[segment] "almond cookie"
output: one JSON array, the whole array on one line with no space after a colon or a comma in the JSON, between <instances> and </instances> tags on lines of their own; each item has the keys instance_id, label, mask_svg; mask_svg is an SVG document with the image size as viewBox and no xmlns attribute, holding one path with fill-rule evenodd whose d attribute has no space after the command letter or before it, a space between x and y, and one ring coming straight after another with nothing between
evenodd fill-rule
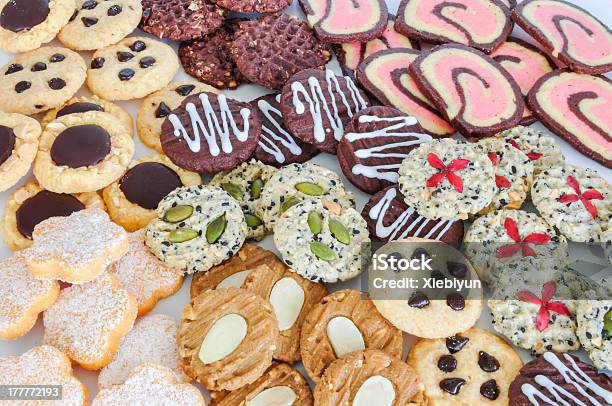
<instances>
[{"instance_id":1,"label":"almond cookie","mask_svg":"<svg viewBox=\"0 0 612 406\"><path fill-rule=\"evenodd\" d=\"M285 364L275 364L268 371L254 382L239 389L229 392L212 392L210 406L240 406L245 404L258 405L267 405L272 404L300 406L310 406L314 403L311 391L306 380L299 371L291 369L291 367Z\"/></svg>"},{"instance_id":2,"label":"almond cookie","mask_svg":"<svg viewBox=\"0 0 612 406\"><path fill-rule=\"evenodd\" d=\"M40 124L34 119L20 114L0 113L0 191L4 191L17 183L28 172L37 152L41 129Z\"/></svg>"},{"instance_id":3,"label":"almond cookie","mask_svg":"<svg viewBox=\"0 0 612 406\"><path fill-rule=\"evenodd\" d=\"M212 391L238 389L253 382L263 374L272 363L272 355L278 344L278 325L271 305L256 294L242 289L230 288L229 289L211 290L202 293L193 299L189 305L183 310L181 322L178 332L177 343L182 362L183 372Z\"/></svg>"},{"instance_id":4,"label":"almond cookie","mask_svg":"<svg viewBox=\"0 0 612 406\"><path fill-rule=\"evenodd\" d=\"M140 0L107 0L103 2L99 0L76 0L76 14L73 14L70 22L64 26L58 35L58 39L68 48L79 51L96 50L117 43L135 30L141 18L143 9Z\"/></svg>"},{"instance_id":5,"label":"almond cookie","mask_svg":"<svg viewBox=\"0 0 612 406\"><path fill-rule=\"evenodd\" d=\"M104 367L99 373L98 382L99 389L108 388L113 385L119 385L124 383L133 370L142 364L153 363L165 366L172 371L178 381L188 382L189 378L183 373L180 367L180 358L176 347L177 325L172 317L162 314L156 314L143 317L136 322L133 328L126 336L122 338L116 355L112 362Z\"/></svg>"},{"instance_id":6,"label":"almond cookie","mask_svg":"<svg viewBox=\"0 0 612 406\"><path fill-rule=\"evenodd\" d=\"M158 301L172 295L178 291L182 285L183 279L183 270L168 267L150 252L144 243L144 229L128 235L129 244L128 253L109 267L108 272L118 278L125 289L135 297L138 305L138 316L143 316L152 310Z\"/></svg>"},{"instance_id":7,"label":"almond cookie","mask_svg":"<svg viewBox=\"0 0 612 406\"><path fill-rule=\"evenodd\" d=\"M28 248L32 245L32 236L35 226L51 217L64 217L86 208L96 208L105 209L104 202L96 192L70 195L51 192L43 189L37 183L30 181L23 186L13 191L6 204L2 220L1 230L3 239L12 251Z\"/></svg>"},{"instance_id":8,"label":"almond cookie","mask_svg":"<svg viewBox=\"0 0 612 406\"><path fill-rule=\"evenodd\" d=\"M299 349L301 328L304 321L311 308L320 302L323 297L327 295L327 290L323 284L312 282L300 276L284 265L276 268L272 268L264 264L250 270L244 282L241 287L256 293L271 304L278 323L280 338L278 346L273 355L275 359L289 363L293 363L299 361L301 357Z\"/></svg>"},{"instance_id":9,"label":"almond cookie","mask_svg":"<svg viewBox=\"0 0 612 406\"><path fill-rule=\"evenodd\" d=\"M126 335L132 327L137 314L137 304L132 295L122 288L118 279L108 274L103 274L92 282L81 285L74 285L62 290L58 299L52 307L45 311L43 319L44 325L44 343L56 346L84 368L92 370L97 370L109 364L116 355L122 337Z\"/></svg>"},{"instance_id":10,"label":"almond cookie","mask_svg":"<svg viewBox=\"0 0 612 406\"><path fill-rule=\"evenodd\" d=\"M127 233L120 227L110 221L107 214L99 209L91 208L75 212L66 217L52 217L43 221L36 226L33 233L34 244L25 253L25 258L30 272L38 279L55 279L74 284L86 283L93 280L106 270L108 266L126 254L128 247Z\"/></svg>"},{"instance_id":11,"label":"almond cookie","mask_svg":"<svg viewBox=\"0 0 612 406\"><path fill-rule=\"evenodd\" d=\"M85 81L86 75L86 67L85 63L80 55L66 48L54 47L45 47L19 55L1 69L0 84L0 93L4 95L0 100L0 110L10 113L19 113L29 115L39 113L61 105L74 95Z\"/></svg>"},{"instance_id":12,"label":"almond cookie","mask_svg":"<svg viewBox=\"0 0 612 406\"><path fill-rule=\"evenodd\" d=\"M173 49L165 43L144 37L128 37L116 44L100 49L94 53L87 74L87 83L92 92L105 100L128 100L142 98L166 86L175 75L179 67L178 57Z\"/></svg>"},{"instance_id":13,"label":"almond cookie","mask_svg":"<svg viewBox=\"0 0 612 406\"><path fill-rule=\"evenodd\" d=\"M345 190L341 177L333 171L318 165L307 162L302 164L293 164L283 167L273 175L267 183L262 193L259 208L257 212L259 218L263 220L267 227L273 229L280 216L292 206L306 199L323 199L330 200L345 207L354 207L354 195Z\"/></svg>"},{"instance_id":14,"label":"almond cookie","mask_svg":"<svg viewBox=\"0 0 612 406\"><path fill-rule=\"evenodd\" d=\"M128 404L151 404L185 406L206 406L205 401L198 388L186 383L181 383L169 368L157 364L147 363L132 370L126 381L120 385L115 385L99 391L93 401L92 406L118 406Z\"/></svg>"},{"instance_id":15,"label":"almond cookie","mask_svg":"<svg viewBox=\"0 0 612 406\"><path fill-rule=\"evenodd\" d=\"M0 5L0 49L10 53L26 52L38 48L44 43L51 41L61 29L69 20L74 11L74 0L1 0Z\"/></svg>"},{"instance_id":16,"label":"almond cookie","mask_svg":"<svg viewBox=\"0 0 612 406\"><path fill-rule=\"evenodd\" d=\"M582 345L588 352L591 359L597 368L607 370L612 370L612 300L579 301L576 313L577 325L577 335Z\"/></svg>"},{"instance_id":17,"label":"almond cookie","mask_svg":"<svg viewBox=\"0 0 612 406\"><path fill-rule=\"evenodd\" d=\"M521 358L510 345L497 336L483 329L473 328L463 333L446 338L432 339L422 339L413 345L408 355L407 363L416 370L425 387L425 395L430 405L508 405L508 388L523 365Z\"/></svg>"},{"instance_id":18,"label":"almond cookie","mask_svg":"<svg viewBox=\"0 0 612 406\"><path fill-rule=\"evenodd\" d=\"M356 352L333 362L326 370L314 392L316 406L332 406L349 403L355 406L382 405L396 406L405 405L423 406L428 405L423 393L424 387L414 369L399 359L378 350L367 350Z\"/></svg>"},{"instance_id":19,"label":"almond cookie","mask_svg":"<svg viewBox=\"0 0 612 406\"><path fill-rule=\"evenodd\" d=\"M192 94L207 92L216 93L217 91L210 86L198 82L188 81L179 81L171 83L164 88L146 97L141 103L136 122L139 137L144 144L160 153L163 153L160 140L162 125L165 119L172 111L180 106L184 99Z\"/></svg>"},{"instance_id":20,"label":"almond cookie","mask_svg":"<svg viewBox=\"0 0 612 406\"><path fill-rule=\"evenodd\" d=\"M394 357L402 358L403 342L402 332L396 328L378 313L371 300L362 299L362 295L359 291L349 290L341 290L330 294L312 308L305 319L302 328L300 344L303 365L309 376L315 383L319 383L326 368L336 360L352 352L367 349L373 349L380 350Z\"/></svg>"},{"instance_id":21,"label":"almond cookie","mask_svg":"<svg viewBox=\"0 0 612 406\"><path fill-rule=\"evenodd\" d=\"M221 188L200 185L176 189L161 201L156 211L158 219L152 220L146 229L145 243L154 254L168 266L186 271L187 273L206 272L212 267L233 256L244 243L248 229L240 204Z\"/></svg>"},{"instance_id":22,"label":"almond cookie","mask_svg":"<svg viewBox=\"0 0 612 406\"><path fill-rule=\"evenodd\" d=\"M532 200L536 208L544 219L550 224L558 228L561 233L571 241L582 242L598 241L600 235L608 226L608 222L612 213L612 188L609 182L603 178L593 169L568 166L554 168L540 174L536 179L531 190Z\"/></svg>"},{"instance_id":23,"label":"almond cookie","mask_svg":"<svg viewBox=\"0 0 612 406\"><path fill-rule=\"evenodd\" d=\"M467 219L468 215L477 213L490 204L497 190L495 183L495 169L490 159L472 145L451 139L433 140L411 151L399 169L399 185L405 201L410 206L415 208L419 214L434 219Z\"/></svg>"},{"instance_id":24,"label":"almond cookie","mask_svg":"<svg viewBox=\"0 0 612 406\"><path fill-rule=\"evenodd\" d=\"M88 406L88 392L86 386L75 377L72 368L69 358L56 348L46 345L41 345L31 349L20 356L13 356L0 358L0 385L61 385L61 394L53 393L64 405L73 406ZM45 401L38 402L34 401L29 402L19 401L19 405L41 405Z\"/></svg>"},{"instance_id":25,"label":"almond cookie","mask_svg":"<svg viewBox=\"0 0 612 406\"><path fill-rule=\"evenodd\" d=\"M139 159L131 162L129 168L122 177L108 186L103 191L103 196L110 216L113 221L122 226L128 231L135 231L144 227L156 217L155 210L162 199L175 189L185 186L192 186L201 184L201 178L199 174L186 171L176 166L163 154Z\"/></svg>"},{"instance_id":26,"label":"almond cookie","mask_svg":"<svg viewBox=\"0 0 612 406\"><path fill-rule=\"evenodd\" d=\"M266 184L276 171L275 168L264 164L256 160L243 163L236 168L228 172L220 172L215 175L209 183L210 186L220 187L227 192L236 200L239 202L242 208L248 228L247 238L252 239L261 240L273 230L267 228L262 219L257 216L257 213L261 200L262 191Z\"/></svg>"},{"instance_id":27,"label":"almond cookie","mask_svg":"<svg viewBox=\"0 0 612 406\"><path fill-rule=\"evenodd\" d=\"M58 118L47 125L42 135L33 171L35 177L43 188L58 193L71 193L94 192L110 184L123 175L134 153L135 145L131 135L117 118L105 112L90 111L85 113L73 114Z\"/></svg>"},{"instance_id":28,"label":"almond cookie","mask_svg":"<svg viewBox=\"0 0 612 406\"><path fill-rule=\"evenodd\" d=\"M10 258L0 261L0 340L12 340L27 334L35 324L39 314L51 306L59 296L59 283L55 281L35 279L28 271L26 263L21 255L17 255Z\"/></svg>"}]
</instances>

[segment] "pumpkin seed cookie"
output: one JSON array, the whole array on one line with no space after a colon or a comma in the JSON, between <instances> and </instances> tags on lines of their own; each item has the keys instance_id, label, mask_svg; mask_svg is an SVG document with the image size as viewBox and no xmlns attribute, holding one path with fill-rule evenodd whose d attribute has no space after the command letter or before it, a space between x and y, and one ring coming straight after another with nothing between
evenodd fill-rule
<instances>
[{"instance_id":1,"label":"pumpkin seed cookie","mask_svg":"<svg viewBox=\"0 0 612 406\"><path fill-rule=\"evenodd\" d=\"M264 187L276 171L276 168L266 165L256 160L252 160L248 162L244 162L234 169L230 171L217 173L208 184L211 186L221 187L240 203L248 226L248 231L247 238L261 240L273 230L267 228L262 219L256 215L261 201L261 197Z\"/></svg>"},{"instance_id":2,"label":"pumpkin seed cookie","mask_svg":"<svg viewBox=\"0 0 612 406\"><path fill-rule=\"evenodd\" d=\"M131 135L117 118L105 112L90 111L61 117L49 123L43 132L33 170L34 175L43 188L58 193L71 193L94 192L112 183L124 173L134 154L134 142Z\"/></svg>"},{"instance_id":3,"label":"pumpkin seed cookie","mask_svg":"<svg viewBox=\"0 0 612 406\"><path fill-rule=\"evenodd\" d=\"M434 219L449 219L454 218L467 219L469 214L475 214L489 205L497 191L495 183L494 167L487 155L479 151L471 144L456 141L452 139L442 139L423 144L411 151L403 162L399 170L399 183L400 189L408 206L415 208L419 214Z\"/></svg>"},{"instance_id":4,"label":"pumpkin seed cookie","mask_svg":"<svg viewBox=\"0 0 612 406\"><path fill-rule=\"evenodd\" d=\"M0 0L0 48L4 51L14 53L30 51L40 47L44 43L51 41L71 17L74 11L74 0Z\"/></svg>"},{"instance_id":5,"label":"pumpkin seed cookie","mask_svg":"<svg viewBox=\"0 0 612 406\"><path fill-rule=\"evenodd\" d=\"M118 42L135 30L142 16L142 6L140 0L107 0L103 1L97 0L76 0L76 12L72 17L70 22L64 26L58 35L58 39L67 47L77 51L96 50Z\"/></svg>"},{"instance_id":6,"label":"pumpkin seed cookie","mask_svg":"<svg viewBox=\"0 0 612 406\"><path fill-rule=\"evenodd\" d=\"M179 107L185 99L192 94L207 92L215 93L218 91L210 86L198 82L190 81L177 81L171 83L164 88L148 96L142 101L138 114L136 122L139 137L144 144L160 153L163 153L160 140L162 124L172 111Z\"/></svg>"},{"instance_id":7,"label":"pumpkin seed cookie","mask_svg":"<svg viewBox=\"0 0 612 406\"><path fill-rule=\"evenodd\" d=\"M145 243L154 254L167 265L190 273L207 271L212 267L233 256L243 244L247 233L247 226L239 203L221 188L200 185L176 189L160 202L156 211L158 219L152 220L146 229Z\"/></svg>"},{"instance_id":8,"label":"pumpkin seed cookie","mask_svg":"<svg viewBox=\"0 0 612 406\"><path fill-rule=\"evenodd\" d=\"M292 206L306 199L326 199L337 203L345 207L354 207L354 195L345 190L343 182L339 175L328 169L318 165L306 162L302 164L292 164L279 169L270 179L263 190L258 211L258 217L262 219L268 228L273 229L280 216Z\"/></svg>"},{"instance_id":9,"label":"pumpkin seed cookie","mask_svg":"<svg viewBox=\"0 0 612 406\"><path fill-rule=\"evenodd\" d=\"M17 56L0 70L0 92L3 96L0 100L0 110L11 113L18 113L30 115L42 112L61 105L74 96L86 79L86 67L85 63L80 55L66 48L54 47L44 47Z\"/></svg>"},{"instance_id":10,"label":"pumpkin seed cookie","mask_svg":"<svg viewBox=\"0 0 612 406\"><path fill-rule=\"evenodd\" d=\"M156 217L155 210L162 199L175 189L185 186L192 186L201 184L201 178L199 174L184 170L176 166L164 154L142 158L132 162L123 176L108 186L103 191L103 196L111 219L129 231L135 231L144 227Z\"/></svg>"},{"instance_id":11,"label":"pumpkin seed cookie","mask_svg":"<svg viewBox=\"0 0 612 406\"><path fill-rule=\"evenodd\" d=\"M86 208L94 208L105 209L104 202L97 193L65 194L56 193L45 190L35 182L31 181L12 192L5 206L1 227L2 237L11 250L15 251L28 248L32 245L32 237L34 229L41 222L51 217L64 217Z\"/></svg>"},{"instance_id":12,"label":"pumpkin seed cookie","mask_svg":"<svg viewBox=\"0 0 612 406\"><path fill-rule=\"evenodd\" d=\"M0 113L0 191L4 191L17 183L28 172L37 152L39 139L41 132L40 124L34 119L20 114Z\"/></svg>"},{"instance_id":13,"label":"pumpkin seed cookie","mask_svg":"<svg viewBox=\"0 0 612 406\"><path fill-rule=\"evenodd\" d=\"M332 283L352 279L360 274L370 253L370 239L366 222L356 210L350 207L343 207L336 203L326 200L308 199L286 211L275 226L274 241L277 248L280 252L284 262L295 272L312 281Z\"/></svg>"},{"instance_id":14,"label":"pumpkin seed cookie","mask_svg":"<svg viewBox=\"0 0 612 406\"><path fill-rule=\"evenodd\" d=\"M368 349L375 349L380 350L394 357L401 358L403 349L403 339L401 331L396 328L388 321L379 314L371 300L363 299L361 292L353 290L339 290L325 297L319 304L315 305L305 318L302 328L300 343L303 365L309 377L318 384L326 368L336 360L352 352Z\"/></svg>"},{"instance_id":15,"label":"pumpkin seed cookie","mask_svg":"<svg viewBox=\"0 0 612 406\"><path fill-rule=\"evenodd\" d=\"M577 324L577 335L582 345L589 354L589 356L597 368L607 370L612 370L612 300L579 301L576 314Z\"/></svg>"},{"instance_id":16,"label":"pumpkin seed cookie","mask_svg":"<svg viewBox=\"0 0 612 406\"><path fill-rule=\"evenodd\" d=\"M182 362L183 372L212 391L227 390L233 391L251 383L258 379L272 363L272 355L278 344L278 325L270 304L256 294L242 289L230 288L229 289L209 290L198 295L183 311L177 339L177 343Z\"/></svg>"}]
</instances>

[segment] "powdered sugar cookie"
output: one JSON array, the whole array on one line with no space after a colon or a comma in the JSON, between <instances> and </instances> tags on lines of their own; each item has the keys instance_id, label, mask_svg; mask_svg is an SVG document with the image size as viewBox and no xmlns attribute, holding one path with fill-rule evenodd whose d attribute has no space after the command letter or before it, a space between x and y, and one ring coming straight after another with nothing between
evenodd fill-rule
<instances>
[{"instance_id":1,"label":"powdered sugar cookie","mask_svg":"<svg viewBox=\"0 0 612 406\"><path fill-rule=\"evenodd\" d=\"M160 365L148 363L140 366L133 370L128 378L123 384L100 390L93 401L93 406L118 406L128 404L152 404L186 406L205 406L205 400L197 388L189 384L179 382L171 369Z\"/></svg>"},{"instance_id":2,"label":"powdered sugar cookie","mask_svg":"<svg viewBox=\"0 0 612 406\"><path fill-rule=\"evenodd\" d=\"M189 378L183 373L180 367L180 360L176 346L177 325L172 317L162 314L146 315L137 321L132 329L126 336L122 338L116 355L112 362L104 367L100 372L98 379L98 385L101 389L123 384L137 367L146 363L152 363L162 365L173 371L178 381L188 382Z\"/></svg>"},{"instance_id":3,"label":"powdered sugar cookie","mask_svg":"<svg viewBox=\"0 0 612 406\"><path fill-rule=\"evenodd\" d=\"M59 285L58 281L37 280L28 272L26 263L21 255L16 256L0 261L0 340L12 340L27 334L37 321L38 314L50 307L55 301L59 294Z\"/></svg>"},{"instance_id":4,"label":"powdered sugar cookie","mask_svg":"<svg viewBox=\"0 0 612 406\"><path fill-rule=\"evenodd\" d=\"M0 385L61 385L61 404L69 406L88 406L88 392L86 386L75 377L72 368L69 358L56 348L48 345L41 345L31 349L20 356L13 356L0 358ZM19 405L38 405L48 402L24 401L19 401Z\"/></svg>"},{"instance_id":5,"label":"powdered sugar cookie","mask_svg":"<svg viewBox=\"0 0 612 406\"><path fill-rule=\"evenodd\" d=\"M597 368L607 370L612 370L612 300L579 301L576 313L577 325L577 335L582 345L588 352L591 359Z\"/></svg>"},{"instance_id":6,"label":"powdered sugar cookie","mask_svg":"<svg viewBox=\"0 0 612 406\"><path fill-rule=\"evenodd\" d=\"M40 124L34 119L20 114L0 113L0 191L4 191L15 184L28 172L37 152L39 139L41 132Z\"/></svg>"},{"instance_id":7,"label":"powdered sugar cookie","mask_svg":"<svg viewBox=\"0 0 612 406\"><path fill-rule=\"evenodd\" d=\"M125 289L135 297L138 305L138 316L143 316L153 309L159 300L171 296L179 290L183 281L183 270L175 269L167 266L148 250L144 242L144 230L140 230L128 235L129 244L127 254L110 266L108 272L118 278Z\"/></svg>"},{"instance_id":8,"label":"powdered sugar cookie","mask_svg":"<svg viewBox=\"0 0 612 406\"><path fill-rule=\"evenodd\" d=\"M92 282L81 285L74 285L62 290L58 299L52 307L45 311L43 319L45 329L44 334L44 342L60 349L76 362L86 369L97 370L109 364L117 353L121 338L127 334L132 327L137 314L137 304L132 295L122 288L118 279L108 274L103 274Z\"/></svg>"},{"instance_id":9,"label":"powdered sugar cookie","mask_svg":"<svg viewBox=\"0 0 612 406\"><path fill-rule=\"evenodd\" d=\"M362 299L361 292L352 290L339 290L325 297L319 304L315 305L305 318L300 339L300 349L304 367L311 379L318 384L326 368L336 360L352 352L367 349L377 349L397 358L402 358L403 344L402 333L378 313L371 300Z\"/></svg>"}]
</instances>

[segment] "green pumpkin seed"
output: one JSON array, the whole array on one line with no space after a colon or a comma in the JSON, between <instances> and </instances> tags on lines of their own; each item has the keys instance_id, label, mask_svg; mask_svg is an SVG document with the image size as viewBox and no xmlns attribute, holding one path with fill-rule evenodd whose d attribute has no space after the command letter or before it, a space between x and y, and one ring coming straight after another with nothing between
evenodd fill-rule
<instances>
[{"instance_id":1,"label":"green pumpkin seed","mask_svg":"<svg viewBox=\"0 0 612 406\"><path fill-rule=\"evenodd\" d=\"M310 249L313 254L320 259L327 261L333 261L336 257L334 251L329 247L319 242L310 242Z\"/></svg>"},{"instance_id":2,"label":"green pumpkin seed","mask_svg":"<svg viewBox=\"0 0 612 406\"><path fill-rule=\"evenodd\" d=\"M242 200L244 194L241 188L237 185L233 183L229 182L226 182L221 184L222 188L231 195L234 199L238 200Z\"/></svg>"},{"instance_id":3,"label":"green pumpkin seed","mask_svg":"<svg viewBox=\"0 0 612 406\"><path fill-rule=\"evenodd\" d=\"M279 215L283 214L286 211L291 207L301 202L301 199L295 196L288 196L280 206L279 209Z\"/></svg>"},{"instance_id":4,"label":"green pumpkin seed","mask_svg":"<svg viewBox=\"0 0 612 406\"><path fill-rule=\"evenodd\" d=\"M251 184L251 189L250 193L252 198L254 199L258 199L264 186L264 181L260 178L256 178Z\"/></svg>"},{"instance_id":5,"label":"green pumpkin seed","mask_svg":"<svg viewBox=\"0 0 612 406\"><path fill-rule=\"evenodd\" d=\"M325 190L320 186L317 184L312 183L308 182L302 182L295 185L295 188L299 191L307 195L312 196L320 196L325 194Z\"/></svg>"},{"instance_id":6,"label":"green pumpkin seed","mask_svg":"<svg viewBox=\"0 0 612 406\"><path fill-rule=\"evenodd\" d=\"M612 310L608 310L604 317L604 329L603 334L604 338L608 337L612 337Z\"/></svg>"},{"instance_id":7,"label":"green pumpkin seed","mask_svg":"<svg viewBox=\"0 0 612 406\"><path fill-rule=\"evenodd\" d=\"M339 221L332 218L329 222L329 228L331 233L334 237L338 241L343 244L348 245L350 241L350 233L348 229Z\"/></svg>"},{"instance_id":8,"label":"green pumpkin seed","mask_svg":"<svg viewBox=\"0 0 612 406\"><path fill-rule=\"evenodd\" d=\"M186 205L180 205L167 210L164 214L163 220L170 223L177 223L182 221L188 218L192 215L194 210L192 206Z\"/></svg>"},{"instance_id":9,"label":"green pumpkin seed","mask_svg":"<svg viewBox=\"0 0 612 406\"><path fill-rule=\"evenodd\" d=\"M198 233L194 230L190 229L177 229L171 231L169 235L169 241L173 243L180 243L188 241L198 237Z\"/></svg>"},{"instance_id":10,"label":"green pumpkin seed","mask_svg":"<svg viewBox=\"0 0 612 406\"><path fill-rule=\"evenodd\" d=\"M248 227L254 229L262 225L262 220L256 216L248 213L245 213L245 219Z\"/></svg>"},{"instance_id":11,"label":"green pumpkin seed","mask_svg":"<svg viewBox=\"0 0 612 406\"><path fill-rule=\"evenodd\" d=\"M208 226L206 230L206 239L209 244L213 244L221 237L224 232L226 228L227 220L226 222L225 213L211 222Z\"/></svg>"},{"instance_id":12,"label":"green pumpkin seed","mask_svg":"<svg viewBox=\"0 0 612 406\"><path fill-rule=\"evenodd\" d=\"M319 234L322 230L323 224L323 220L321 215L319 212L312 210L308 215L307 221L311 232L315 235Z\"/></svg>"}]
</instances>

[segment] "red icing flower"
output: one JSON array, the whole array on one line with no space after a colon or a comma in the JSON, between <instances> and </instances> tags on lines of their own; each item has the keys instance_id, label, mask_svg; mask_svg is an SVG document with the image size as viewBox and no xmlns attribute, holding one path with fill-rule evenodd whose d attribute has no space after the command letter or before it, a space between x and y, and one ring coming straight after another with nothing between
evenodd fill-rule
<instances>
[{"instance_id":1,"label":"red icing flower","mask_svg":"<svg viewBox=\"0 0 612 406\"><path fill-rule=\"evenodd\" d=\"M516 221L509 217L506 217L504 221L504 226L507 233L516 243L502 246L497 249L496 254L496 258L505 258L514 256L519 250L522 251L522 256L525 257L530 256L534 257L538 255L528 243L543 244L550 242L551 238L548 234L542 233L532 233L521 239Z\"/></svg>"},{"instance_id":2,"label":"red icing flower","mask_svg":"<svg viewBox=\"0 0 612 406\"><path fill-rule=\"evenodd\" d=\"M496 186L501 189L507 188L511 188L511 184L509 180L505 177L500 175L496 175L495 178ZM493 152L488 152L488 156L494 166L497 166L498 161L498 157L497 153Z\"/></svg>"},{"instance_id":3,"label":"red icing flower","mask_svg":"<svg viewBox=\"0 0 612 406\"><path fill-rule=\"evenodd\" d=\"M530 153L526 153L526 154L531 161L537 160L543 156L543 154L535 152L528 152ZM523 152L519 145L517 144L515 140L510 140L509 143L514 147L517 149L522 151Z\"/></svg>"},{"instance_id":4,"label":"red icing flower","mask_svg":"<svg viewBox=\"0 0 612 406\"><path fill-rule=\"evenodd\" d=\"M543 285L542 292L542 298L540 299L534 294L528 291L521 291L517 293L516 298L524 302L536 304L540 306L536 319L536 329L541 332L547 328L550 322L550 311L562 315L570 317L570 313L567 307L563 303L559 302L551 301L556 292L556 283L553 281L549 281Z\"/></svg>"},{"instance_id":5,"label":"red icing flower","mask_svg":"<svg viewBox=\"0 0 612 406\"><path fill-rule=\"evenodd\" d=\"M426 183L426 187L435 187L439 184L446 178L458 193L462 193L463 189L463 182L461 178L453 172L462 170L466 168L470 161L466 159L453 159L448 166L444 164L435 153L429 153L427 157L428 163L434 168L439 170L440 172L431 176Z\"/></svg>"},{"instance_id":6,"label":"red icing flower","mask_svg":"<svg viewBox=\"0 0 612 406\"><path fill-rule=\"evenodd\" d=\"M580 188L579 182L572 176L567 176L567 185L571 187L575 192L577 194L569 194L563 193L557 200L558 202L563 203L571 203L580 200L584 206L586 210L590 213L593 219L597 218L598 213L597 209L589 200L603 200L604 196L600 192L595 189L589 189L583 193Z\"/></svg>"}]
</instances>

